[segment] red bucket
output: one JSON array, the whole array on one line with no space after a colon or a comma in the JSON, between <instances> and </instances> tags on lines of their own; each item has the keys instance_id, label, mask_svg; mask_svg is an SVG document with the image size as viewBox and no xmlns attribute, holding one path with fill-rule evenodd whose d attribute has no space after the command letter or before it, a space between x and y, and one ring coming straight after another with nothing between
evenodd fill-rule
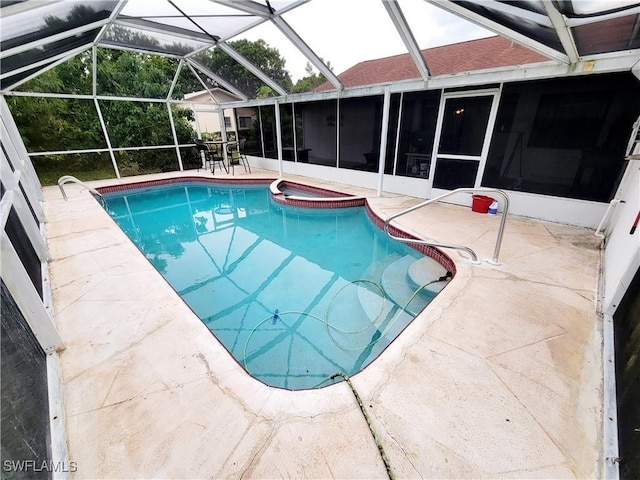
<instances>
[{"instance_id":1,"label":"red bucket","mask_svg":"<svg viewBox=\"0 0 640 480\"><path fill-rule=\"evenodd\" d=\"M485 214L487 213L491 204L495 200L491 197L480 195L472 195L472 211Z\"/></svg>"}]
</instances>

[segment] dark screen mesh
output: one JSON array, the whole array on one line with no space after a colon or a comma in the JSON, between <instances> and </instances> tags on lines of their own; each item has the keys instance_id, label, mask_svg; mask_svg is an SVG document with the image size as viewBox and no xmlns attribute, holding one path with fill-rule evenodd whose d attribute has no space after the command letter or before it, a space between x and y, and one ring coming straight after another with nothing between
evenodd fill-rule
<instances>
[{"instance_id":1,"label":"dark screen mesh","mask_svg":"<svg viewBox=\"0 0 640 480\"><path fill-rule=\"evenodd\" d=\"M640 451L638 447L638 443L640 420L640 364L637 360L640 355L640 303L640 270L638 270L629 288L614 315L614 328L616 371L617 408L620 463L621 479L635 479L640 478Z\"/></svg>"},{"instance_id":2,"label":"dark screen mesh","mask_svg":"<svg viewBox=\"0 0 640 480\"><path fill-rule=\"evenodd\" d=\"M5 285L1 281L1 404L0 408L1 422L1 437L2 479L13 479L21 478L38 479L52 478L51 473L45 469L36 469L32 465L42 466L44 462L49 462L51 457L46 356ZM18 471L22 467L28 471ZM28 461L35 462L29 465Z\"/></svg>"},{"instance_id":3,"label":"dark screen mesh","mask_svg":"<svg viewBox=\"0 0 640 480\"><path fill-rule=\"evenodd\" d=\"M5 229L8 236L40 297L43 298L42 287L41 261L33 247L14 208L12 208L9 215Z\"/></svg>"}]
</instances>

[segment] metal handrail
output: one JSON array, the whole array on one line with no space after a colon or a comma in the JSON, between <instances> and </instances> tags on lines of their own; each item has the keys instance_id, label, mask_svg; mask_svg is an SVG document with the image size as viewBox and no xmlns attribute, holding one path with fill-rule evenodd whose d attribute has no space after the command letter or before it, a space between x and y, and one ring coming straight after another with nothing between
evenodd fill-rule
<instances>
[{"instance_id":1,"label":"metal handrail","mask_svg":"<svg viewBox=\"0 0 640 480\"><path fill-rule=\"evenodd\" d=\"M624 201L617 199L612 199L609 204L601 220L594 233L595 236L604 240L605 236L604 231L608 225L608 222L613 211L616 206L621 203L624 203Z\"/></svg>"},{"instance_id":2,"label":"metal handrail","mask_svg":"<svg viewBox=\"0 0 640 480\"><path fill-rule=\"evenodd\" d=\"M383 230L392 238L407 243L414 243L429 246L454 249L465 251L471 256L471 263L479 263L476 253L470 248L463 245L449 244L413 239L409 239L392 235L389 231L389 225L394 219L419 209L425 206L439 201L450 196L461 193L491 193L500 195L504 201L504 206L493 255L493 258L487 262L496 265L500 265L498 259L500 250L507 216L509 208L509 198L505 192L497 188L459 188L415 205L389 217L384 223Z\"/></svg>"},{"instance_id":3,"label":"metal handrail","mask_svg":"<svg viewBox=\"0 0 640 480\"><path fill-rule=\"evenodd\" d=\"M73 176L69 175L64 176L60 177L57 183L65 201L69 200L63 187L64 184L69 183L75 183L79 184L88 190L93 194L98 195L104 202L104 198L100 192L82 182L82 181Z\"/></svg>"}]
</instances>

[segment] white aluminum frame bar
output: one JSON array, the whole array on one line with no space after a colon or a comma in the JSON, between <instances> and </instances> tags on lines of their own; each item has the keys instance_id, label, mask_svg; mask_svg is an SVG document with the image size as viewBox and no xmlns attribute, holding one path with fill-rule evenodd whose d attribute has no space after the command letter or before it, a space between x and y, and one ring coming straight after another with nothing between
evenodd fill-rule
<instances>
[{"instance_id":1,"label":"white aluminum frame bar","mask_svg":"<svg viewBox=\"0 0 640 480\"><path fill-rule=\"evenodd\" d=\"M408 24L397 0L381 0L390 18L407 49L422 79L426 81L430 78L429 69L410 27Z\"/></svg>"},{"instance_id":2,"label":"white aluminum frame bar","mask_svg":"<svg viewBox=\"0 0 640 480\"><path fill-rule=\"evenodd\" d=\"M220 77L214 73L208 68L200 62L194 59L190 58L186 58L187 63L203 73L215 81L223 87L244 100L248 100L247 96L225 80Z\"/></svg>"},{"instance_id":3,"label":"white aluminum frame bar","mask_svg":"<svg viewBox=\"0 0 640 480\"><path fill-rule=\"evenodd\" d=\"M224 5L243 12L246 13L264 18L268 18L273 15L267 6L259 3L248 0L214 0L215 3L222 5Z\"/></svg>"},{"instance_id":4,"label":"white aluminum frame bar","mask_svg":"<svg viewBox=\"0 0 640 480\"><path fill-rule=\"evenodd\" d=\"M166 98L166 101L169 102L173 93L173 91L177 83L183 66L186 60L182 59L181 59L178 64L175 74Z\"/></svg>"},{"instance_id":5,"label":"white aluminum frame bar","mask_svg":"<svg viewBox=\"0 0 640 480\"><path fill-rule=\"evenodd\" d=\"M97 46L104 36L107 30L118 16L122 10L127 4L128 0L120 0L120 2L114 9L109 16L109 20L108 24L103 27L96 37L94 41L94 46Z\"/></svg>"},{"instance_id":6,"label":"white aluminum frame bar","mask_svg":"<svg viewBox=\"0 0 640 480\"><path fill-rule=\"evenodd\" d=\"M298 156L296 124L295 109L295 103L291 103L292 115L292 126L293 144L294 162L298 163Z\"/></svg>"},{"instance_id":7,"label":"white aluminum frame bar","mask_svg":"<svg viewBox=\"0 0 640 480\"><path fill-rule=\"evenodd\" d=\"M262 157L265 158L266 156L265 150L264 135L263 127L262 123L261 106L258 106L258 113L260 129L261 146L262 152Z\"/></svg>"},{"instance_id":8,"label":"white aluminum frame bar","mask_svg":"<svg viewBox=\"0 0 640 480\"><path fill-rule=\"evenodd\" d=\"M282 148L281 127L281 123L279 107L279 103L277 99L275 99L274 108L274 114L276 125L276 141L278 160L278 166L279 176L282 177L283 175L283 161Z\"/></svg>"},{"instance_id":9,"label":"white aluminum frame bar","mask_svg":"<svg viewBox=\"0 0 640 480\"><path fill-rule=\"evenodd\" d=\"M311 0L298 0L289 4L282 8L273 12L273 14L265 5L249 0L211 0L215 3L223 5L242 11L251 15L259 16L266 19L276 17L284 14L310 1Z\"/></svg>"},{"instance_id":10,"label":"white aluminum frame bar","mask_svg":"<svg viewBox=\"0 0 640 480\"><path fill-rule=\"evenodd\" d=\"M199 75L194 67L189 63L187 63L188 68L195 77L200 83L205 90L216 105L219 105L219 103L209 88Z\"/></svg>"},{"instance_id":11,"label":"white aluminum frame bar","mask_svg":"<svg viewBox=\"0 0 640 480\"><path fill-rule=\"evenodd\" d=\"M0 243L1 256L0 265L2 273L2 279L7 287L20 311L46 354L63 350L65 346L48 313L25 268L21 262L3 227Z\"/></svg>"},{"instance_id":12,"label":"white aluminum frame bar","mask_svg":"<svg viewBox=\"0 0 640 480\"><path fill-rule=\"evenodd\" d=\"M573 64L577 63L580 59L574 38L570 28L567 25L564 17L553 4L551 0L541 0L554 29L572 65Z\"/></svg>"},{"instance_id":13,"label":"white aluminum frame bar","mask_svg":"<svg viewBox=\"0 0 640 480\"><path fill-rule=\"evenodd\" d=\"M98 99L99 98L95 97L93 99L96 110L98 114L99 119L103 132L108 149L108 150L116 176L119 180L121 178L113 150L108 131L101 112Z\"/></svg>"},{"instance_id":14,"label":"white aluminum frame bar","mask_svg":"<svg viewBox=\"0 0 640 480\"><path fill-rule=\"evenodd\" d=\"M31 164L31 162L23 162L8 131L4 122L5 118L2 118L2 140L8 158L5 158L5 153L2 154L2 163L6 161L8 170L3 170L12 178L13 174L9 165L9 160L16 171L20 171L20 176L17 180L23 186L26 196L34 211L39 222L45 222L45 217L44 212L40 203L41 197L41 187ZM5 178L5 173L1 174ZM35 182L32 180L35 176Z\"/></svg>"},{"instance_id":15,"label":"white aluminum frame bar","mask_svg":"<svg viewBox=\"0 0 640 480\"><path fill-rule=\"evenodd\" d=\"M336 157L336 168L340 168L340 111L340 96L336 100Z\"/></svg>"},{"instance_id":16,"label":"white aluminum frame bar","mask_svg":"<svg viewBox=\"0 0 640 480\"><path fill-rule=\"evenodd\" d=\"M18 169L12 172L7 160L3 155L0 161L0 174L6 189L14 192L12 206L18 216L27 236L40 260L45 261L51 259L46 243L32 214L29 208L28 204L19 187L19 180L22 172Z\"/></svg>"},{"instance_id":17,"label":"white aluminum frame bar","mask_svg":"<svg viewBox=\"0 0 640 480\"><path fill-rule=\"evenodd\" d=\"M227 142L228 140L225 120L224 109L219 109L218 114L220 126L222 144L221 147L224 162L227 166L227 170L232 168L228 156L228 150L227 146L228 146ZM237 137L237 131L236 134Z\"/></svg>"},{"instance_id":18,"label":"white aluminum frame bar","mask_svg":"<svg viewBox=\"0 0 640 480\"><path fill-rule=\"evenodd\" d=\"M19 170L12 171L7 157L3 154L0 161L1 165L0 171L7 191L16 190L14 205L19 205L21 211L24 210L23 213L28 213L28 217L33 219L33 215L31 215L31 209L36 217L35 222L39 224L45 221L45 216L38 198L31 193L30 189L26 187L24 180L28 177L27 172ZM43 258L48 256L46 244L44 242L42 245Z\"/></svg>"},{"instance_id":19,"label":"white aluminum frame bar","mask_svg":"<svg viewBox=\"0 0 640 480\"><path fill-rule=\"evenodd\" d=\"M108 152L109 148L100 148L98 149L70 150L60 151L35 152L27 154L31 157L54 155L89 153L99 153ZM130 151L164 149L171 149L175 147L174 143L167 145L156 145L146 146L124 147L120 147L116 146L112 148L115 151ZM187 144L179 144L179 147L188 147L196 145L192 143Z\"/></svg>"},{"instance_id":20,"label":"white aluminum frame bar","mask_svg":"<svg viewBox=\"0 0 640 480\"><path fill-rule=\"evenodd\" d=\"M33 2L19 2L17 3L2 7L2 16L7 17L18 14L24 12L33 12L34 8ZM37 9L45 6L51 4L58 2L60 0L40 0L37 4Z\"/></svg>"},{"instance_id":21,"label":"white aluminum frame bar","mask_svg":"<svg viewBox=\"0 0 640 480\"><path fill-rule=\"evenodd\" d=\"M571 63L567 55L527 36L511 29L500 23L496 22L469 10L451 0L426 0L431 4L474 23L482 27L490 30L502 36L509 38L515 42L522 45L543 55L561 62L567 64Z\"/></svg>"},{"instance_id":22,"label":"white aluminum frame bar","mask_svg":"<svg viewBox=\"0 0 640 480\"><path fill-rule=\"evenodd\" d=\"M402 116L403 112L404 92L400 92L397 124L395 140L394 159L394 163L392 173L393 176L396 176L397 170L397 164L398 160L399 148L401 129Z\"/></svg>"},{"instance_id":23,"label":"white aluminum frame bar","mask_svg":"<svg viewBox=\"0 0 640 480\"><path fill-rule=\"evenodd\" d=\"M166 105L168 112L172 134L174 139L174 144L177 156L179 168L180 171L184 171L180 150L179 144L175 128L171 107L171 103L167 101Z\"/></svg>"},{"instance_id":24,"label":"white aluminum frame bar","mask_svg":"<svg viewBox=\"0 0 640 480\"><path fill-rule=\"evenodd\" d=\"M381 136L379 150L379 160L378 183L377 196L380 197L382 196L385 167L388 127L390 108L390 90L386 89L383 99L383 108L382 123Z\"/></svg>"},{"instance_id":25,"label":"white aluminum frame bar","mask_svg":"<svg viewBox=\"0 0 640 480\"><path fill-rule=\"evenodd\" d=\"M61 59L66 59L70 58L91 48L94 42L91 42L54 56L24 66L0 75L0 80L11 77L32 69L45 65L56 62ZM37 74L41 73L39 69Z\"/></svg>"},{"instance_id":26,"label":"white aluminum frame bar","mask_svg":"<svg viewBox=\"0 0 640 480\"><path fill-rule=\"evenodd\" d=\"M7 190L4 194L0 200L0 225L4 231L13 202L13 198L15 194L13 190Z\"/></svg>"},{"instance_id":27,"label":"white aluminum frame bar","mask_svg":"<svg viewBox=\"0 0 640 480\"><path fill-rule=\"evenodd\" d=\"M17 46L6 50L0 51L0 59L2 59L36 48L70 37L83 33L87 31L99 28L110 22L108 19L98 21L56 34L34 41Z\"/></svg>"},{"instance_id":28,"label":"white aluminum frame bar","mask_svg":"<svg viewBox=\"0 0 640 480\"><path fill-rule=\"evenodd\" d=\"M249 70L253 74L279 94L279 95L286 96L287 92L260 69L234 49L226 43L222 42L218 42L217 47L221 49L237 62Z\"/></svg>"},{"instance_id":29,"label":"white aluminum frame bar","mask_svg":"<svg viewBox=\"0 0 640 480\"><path fill-rule=\"evenodd\" d=\"M209 48L215 44L211 37L202 33L198 34L192 30L193 36L185 31L180 32L181 28L177 27L173 27L170 25L166 25L166 30L159 25L165 25L163 24L150 25L149 21L139 18L129 18L125 19L119 19L112 23L118 25L137 30L154 33L166 36L175 36L175 37L200 43L205 43Z\"/></svg>"},{"instance_id":30,"label":"white aluminum frame bar","mask_svg":"<svg viewBox=\"0 0 640 480\"><path fill-rule=\"evenodd\" d=\"M481 188L482 179L485 168L493 134L502 92L503 83L499 87L493 94L493 97L484 137L478 168L474 185L475 188Z\"/></svg>"},{"instance_id":31,"label":"white aluminum frame bar","mask_svg":"<svg viewBox=\"0 0 640 480\"><path fill-rule=\"evenodd\" d=\"M9 109L4 96L0 96L0 105L2 129L2 139L11 157L11 162L17 170L16 161L19 163L20 170L28 175L22 177L22 183L30 197L35 203L39 204L43 197L41 185L36 172L29 158L29 155L21 139L21 136ZM40 212L44 221L44 214L39 205ZM12 150L16 152L14 157ZM37 215L39 210L36 210Z\"/></svg>"},{"instance_id":32,"label":"white aluminum frame bar","mask_svg":"<svg viewBox=\"0 0 640 480\"><path fill-rule=\"evenodd\" d=\"M95 45L101 48L116 50L133 52L134 53L149 55L153 55L177 59L181 59L185 57L183 55L167 52L160 52L153 50L149 50L119 45L114 43L107 43L110 41L108 40L97 43Z\"/></svg>"},{"instance_id":33,"label":"white aluminum frame bar","mask_svg":"<svg viewBox=\"0 0 640 480\"><path fill-rule=\"evenodd\" d=\"M586 17L566 18L565 22L568 27L572 27L594 23L596 23L608 20L622 17L632 15L640 15L640 6L630 8L614 12L598 15Z\"/></svg>"},{"instance_id":34,"label":"white aluminum frame bar","mask_svg":"<svg viewBox=\"0 0 640 480\"><path fill-rule=\"evenodd\" d=\"M97 48L94 43L94 45L92 48L92 94L95 99L97 96Z\"/></svg>"},{"instance_id":35,"label":"white aluminum frame bar","mask_svg":"<svg viewBox=\"0 0 640 480\"><path fill-rule=\"evenodd\" d=\"M278 16L272 18L272 22L299 51L308 59L310 63L318 69L323 75L337 90L344 90L344 85L339 79L320 58L289 25L283 18Z\"/></svg>"},{"instance_id":36,"label":"white aluminum frame bar","mask_svg":"<svg viewBox=\"0 0 640 480\"><path fill-rule=\"evenodd\" d=\"M522 18L540 25L548 27L552 27L552 23L548 17L539 13L511 4L503 3L495 0L487 1L486 0L482 2L476 2L493 10L498 11L507 15Z\"/></svg>"}]
</instances>

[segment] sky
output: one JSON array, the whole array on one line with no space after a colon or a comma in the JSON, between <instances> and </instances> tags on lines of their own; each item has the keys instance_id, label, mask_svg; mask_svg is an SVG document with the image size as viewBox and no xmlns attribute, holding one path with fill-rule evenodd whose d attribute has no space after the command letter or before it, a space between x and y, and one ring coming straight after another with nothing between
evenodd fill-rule
<instances>
[{"instance_id":1,"label":"sky","mask_svg":"<svg viewBox=\"0 0 640 480\"><path fill-rule=\"evenodd\" d=\"M361 61L408 53L381 0L313 0L283 15L284 20L293 28L314 52L332 67L334 73L339 74ZM494 33L447 12L422 0L399 0L400 7L421 49L490 36ZM291 74L294 82L305 75L306 59L270 21L234 39L245 38L252 40L264 39L269 45L276 47L287 62L286 67Z\"/></svg>"}]
</instances>

